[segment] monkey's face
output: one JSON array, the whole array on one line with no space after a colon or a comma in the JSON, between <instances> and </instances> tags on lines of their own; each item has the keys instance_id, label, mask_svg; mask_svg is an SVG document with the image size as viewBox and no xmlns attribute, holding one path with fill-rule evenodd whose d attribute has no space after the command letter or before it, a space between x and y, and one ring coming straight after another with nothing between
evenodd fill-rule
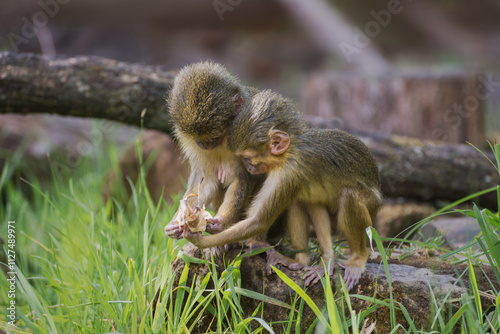
<instances>
[{"instance_id":1,"label":"monkey's face","mask_svg":"<svg viewBox=\"0 0 500 334\"><path fill-rule=\"evenodd\" d=\"M250 174L256 175L263 174L267 174L275 167L269 156L267 154L258 152L250 149L247 149L236 154L242 161L245 167Z\"/></svg>"},{"instance_id":2,"label":"monkey's face","mask_svg":"<svg viewBox=\"0 0 500 334\"><path fill-rule=\"evenodd\" d=\"M253 149L249 148L237 151L236 156L240 157L247 171L252 174L269 174L274 169L280 167L286 163L287 157L286 153L290 145L290 137L286 132L278 130L271 130L269 134L269 142L258 146L261 149Z\"/></svg>"}]
</instances>

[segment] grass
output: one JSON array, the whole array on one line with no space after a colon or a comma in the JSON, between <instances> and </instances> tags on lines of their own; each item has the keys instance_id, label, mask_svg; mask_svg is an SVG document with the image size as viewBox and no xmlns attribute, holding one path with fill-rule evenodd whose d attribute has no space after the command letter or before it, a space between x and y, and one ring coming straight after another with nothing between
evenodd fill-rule
<instances>
[{"instance_id":1,"label":"grass","mask_svg":"<svg viewBox=\"0 0 500 334\"><path fill-rule=\"evenodd\" d=\"M13 333L190 333L201 316L208 311L217 333L267 333L279 327L288 333L299 333L304 307L310 307L318 319L308 328L307 333L372 333L376 309L389 308L392 333L426 333L420 328L416 328L408 311L390 295L387 300L378 300L373 296L351 295L343 290L333 291L328 278L322 280L325 296L324 308L315 304L304 290L276 268L278 276L297 293L289 305L241 287L240 263L245 254L235 259L224 272L218 274L212 262L205 262L212 268L207 276L188 281L189 264L197 261L178 251L184 242L171 240L164 235L163 226L169 222L175 207L155 205L149 196L143 178L139 181L127 205L104 206L101 197L101 186L106 171L117 164L117 150L113 147L106 147L97 152L95 160L83 160L68 174L59 177L54 170L54 182L43 182L26 170L23 183L30 191L26 192L10 180L16 165L21 163L20 157L14 157L4 167L0 176L0 190L5 202L0 208L0 225L6 254L10 249L15 252L15 267L6 269L16 272L15 298L9 298L12 288L8 280L0 280L0 307L8 312L0 320L0 327ZM467 250L478 244L487 262L495 271L495 277L489 278L500 284L500 214L475 206L470 210L458 211L477 220L482 231L472 243L458 250L450 251L442 257L452 261L459 255L466 258L469 281L468 292L459 301L451 300L450 293L439 300L430 291L434 312L428 333L500 333L500 295L492 283L490 291L481 291L475 277L479 260ZM288 314L288 321L274 325L263 320L263 302L281 305ZM368 233L382 256L383 268L390 279L387 263L393 245L385 248L375 230ZM179 256L186 261L178 286L174 287L172 261ZM257 299L261 303L252 314L243 316L241 296ZM435 240L411 240L409 236L399 239L400 243L420 247L439 247ZM8 310L11 300L15 300L15 326L9 325ZM368 306L356 312L350 302L355 299L365 300ZM500 147L491 145L496 157L496 168L500 169ZM396 320L396 312L401 313L409 325L404 327ZM436 213L456 212L454 203ZM451 314L451 302L460 302L458 310ZM483 308L483 300L490 300L496 307ZM154 304L155 295L159 290L162 298ZM415 230L427 223L427 219L415 225ZM495 191L500 199L500 187L488 191ZM9 243L8 233L15 242ZM9 259L3 259L5 267Z\"/></svg>"}]
</instances>

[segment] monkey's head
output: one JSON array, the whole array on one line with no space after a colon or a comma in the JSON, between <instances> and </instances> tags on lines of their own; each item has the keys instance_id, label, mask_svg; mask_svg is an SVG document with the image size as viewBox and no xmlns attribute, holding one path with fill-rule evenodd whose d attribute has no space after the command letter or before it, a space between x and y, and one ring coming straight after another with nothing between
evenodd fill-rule
<instances>
[{"instance_id":1,"label":"monkey's head","mask_svg":"<svg viewBox=\"0 0 500 334\"><path fill-rule=\"evenodd\" d=\"M222 144L227 134L228 128L241 107L246 97L243 87L236 77L232 76L222 65L210 62L201 62L184 67L175 78L173 87L168 100L169 110L176 131L188 136L195 141L200 148L206 150L211 150Z\"/></svg>"},{"instance_id":2,"label":"monkey's head","mask_svg":"<svg viewBox=\"0 0 500 334\"><path fill-rule=\"evenodd\" d=\"M294 139L305 131L306 127L302 114L298 111L291 101L270 90L266 90L257 94L252 98L251 103L245 105L234 121L228 132L228 146L242 161L248 171L252 174L268 174L275 168L284 164L288 157L288 153L293 145Z\"/></svg>"}]
</instances>

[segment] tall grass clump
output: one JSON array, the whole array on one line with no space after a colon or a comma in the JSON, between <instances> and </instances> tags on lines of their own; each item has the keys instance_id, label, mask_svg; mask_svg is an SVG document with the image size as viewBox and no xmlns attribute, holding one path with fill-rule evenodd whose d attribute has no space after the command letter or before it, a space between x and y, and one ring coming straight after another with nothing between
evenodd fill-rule
<instances>
[{"instance_id":1,"label":"tall grass clump","mask_svg":"<svg viewBox=\"0 0 500 334\"><path fill-rule=\"evenodd\" d=\"M0 319L0 328L7 332L20 333L191 333L204 316L211 320L203 331L209 333L274 333L273 329L288 333L302 333L303 310L310 308L317 319L306 329L306 333L342 333L367 334L373 332L378 308L389 309L391 333L500 333L500 294L496 287L500 285L500 203L497 212L474 205L468 210L456 210L456 205L489 192L495 192L500 202L500 185L477 193L444 207L434 215L418 223L409 234L396 241L421 247L440 247L435 241L411 239L411 235L435 216L455 211L477 220L481 231L470 244L452 251L440 248L447 253L441 259L458 263L468 263L456 282L468 292L457 300L451 298L451 292L443 297L434 296L430 287L430 299L435 313L431 317L430 330L426 332L414 325L412 315L390 293L388 299L380 300L373 296L350 294L339 277L339 291L333 290L328 275L321 280L325 298L321 306L316 304L303 288L275 267L275 272L295 293L288 304L241 287L240 265L244 257L254 255L257 251L238 255L224 271L216 267L212 259L202 260L191 258L179 250L186 242L166 238L162 227L170 221L178 202L171 207L164 203L154 203L150 196L144 178L149 164L140 160L140 176L132 191L129 201L116 200L103 204L101 193L104 176L110 168L118 168L118 152L114 146L96 147L93 159L82 159L71 172L61 174L55 168L50 182L38 179L35 173L25 170L22 179L11 180L14 173L22 163L22 151L16 152L4 166L0 174L0 225L4 255L15 253L14 262L5 256L0 257L5 277L15 273L15 288L13 298L11 280L0 279L0 307L5 310L15 302L15 321L11 322L6 311ZM380 270L385 271L390 287L392 283L388 262L394 245L387 246L374 230L367 231L382 258ZM264 303L279 305L288 314L288 320L281 323L266 323L264 313ZM488 289L481 290L478 277L486 264L494 271ZM188 274L191 265L201 262L211 268L206 276L192 278ZM250 316L243 308L242 297L257 299L260 303ZM500 145L491 145L497 162L492 162L500 175ZM172 263L178 256L186 262L182 272L175 272ZM351 299L365 300L367 307L362 310L354 310ZM402 326L395 314L401 314L408 325ZM460 277L469 277L466 285ZM480 251L470 251L475 245ZM141 141L136 145L140 152Z\"/></svg>"},{"instance_id":2,"label":"tall grass clump","mask_svg":"<svg viewBox=\"0 0 500 334\"><path fill-rule=\"evenodd\" d=\"M118 201L103 203L101 192L104 177L110 168L118 168L118 153L115 147L110 145L102 147L96 145L93 159L81 159L71 171L63 173L53 167L51 181L38 180L34 173L24 172L24 178L11 181L14 170L22 165L21 153L14 155L4 166L0 175L0 191L3 203L0 207L0 227L4 241L2 254L8 253L9 245L6 238L9 221L15 222L13 250L15 254L15 266L12 271L5 256L0 257L4 272L15 272L15 290L12 299L10 280L0 279L0 306L4 311L13 302L15 306L15 321L7 317L8 312L1 311L0 330L16 333L189 333L202 313L209 312L214 318L218 332L259 332L269 326L257 314L250 318L243 318L238 298L243 295L269 302L264 296L240 288L238 259L218 278L215 272L200 278L197 286L186 285L188 264L183 272L178 286L173 286L175 273L171 265L185 241L171 240L164 235L163 226L170 221L178 202L170 208L166 203L154 203L149 195L144 178L148 164L141 161L140 178L134 186L130 200L124 203ZM53 157L46 162L53 165L65 163ZM209 282L215 283L215 289L206 289ZM141 151L141 140L136 147ZM162 297L155 299L158 292Z\"/></svg>"}]
</instances>

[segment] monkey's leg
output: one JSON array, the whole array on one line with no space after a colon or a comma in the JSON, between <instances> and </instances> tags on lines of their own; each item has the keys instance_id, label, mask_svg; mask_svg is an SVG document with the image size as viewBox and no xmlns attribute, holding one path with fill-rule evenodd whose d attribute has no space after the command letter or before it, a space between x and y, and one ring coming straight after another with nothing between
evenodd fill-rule
<instances>
[{"instance_id":1,"label":"monkey's leg","mask_svg":"<svg viewBox=\"0 0 500 334\"><path fill-rule=\"evenodd\" d=\"M274 274L273 273L272 265L273 266L279 269L282 265L292 270L299 270L305 266L295 260L288 257L280 253L273 248L268 250L267 249L266 254L267 261L265 273L268 275ZM245 245L251 250L259 248L269 247L272 245L266 241L266 237L265 234L261 234L261 235L245 240Z\"/></svg>"},{"instance_id":2,"label":"monkey's leg","mask_svg":"<svg viewBox=\"0 0 500 334\"><path fill-rule=\"evenodd\" d=\"M358 283L361 275L364 270L369 255L366 246L365 229L372 225L371 217L366 204L369 204L370 194L364 190L359 190L347 189L342 193L339 207L338 222L341 233L347 238L351 251L350 257L345 263L345 270L344 279L347 289L350 290Z\"/></svg>"},{"instance_id":3,"label":"monkey's leg","mask_svg":"<svg viewBox=\"0 0 500 334\"><path fill-rule=\"evenodd\" d=\"M221 232L226 229L229 225L233 224L238 221L243 210L244 205L249 195L248 193L251 188L250 182L246 173L240 175L233 180L225 192L221 191L219 196L215 196L213 201L216 206L217 213L214 218L209 219L210 222L207 226L207 232L212 234ZM215 257L218 257L225 252L232 248L240 246L240 242L235 245L223 245L215 246L210 250L204 250L208 257L211 251ZM219 167L219 173L223 173Z\"/></svg>"},{"instance_id":4,"label":"monkey's leg","mask_svg":"<svg viewBox=\"0 0 500 334\"><path fill-rule=\"evenodd\" d=\"M287 225L292 245L295 250L304 250L308 248L308 244L309 222L307 213L302 205L296 202L294 202L288 209ZM307 252L301 252L296 254L296 259L297 263L287 266L292 270L298 270L309 264L310 259Z\"/></svg>"},{"instance_id":5,"label":"monkey's leg","mask_svg":"<svg viewBox=\"0 0 500 334\"><path fill-rule=\"evenodd\" d=\"M295 262L295 261L284 256L279 253L273 248L266 251L267 262L265 271L267 275L271 275L273 272L271 266L279 267L281 265L287 266L289 264ZM266 239L266 234L261 234L257 236L248 239L244 242L246 247L250 250L258 249L259 248L270 247L271 245Z\"/></svg>"},{"instance_id":6,"label":"monkey's leg","mask_svg":"<svg viewBox=\"0 0 500 334\"><path fill-rule=\"evenodd\" d=\"M321 277L325 276L325 266L329 275L333 275L334 263L334 255L332 237L331 225L329 213L323 205L308 205L307 210L310 216L319 244L323 262L306 268L306 273L304 276L306 286L317 283Z\"/></svg>"}]
</instances>

